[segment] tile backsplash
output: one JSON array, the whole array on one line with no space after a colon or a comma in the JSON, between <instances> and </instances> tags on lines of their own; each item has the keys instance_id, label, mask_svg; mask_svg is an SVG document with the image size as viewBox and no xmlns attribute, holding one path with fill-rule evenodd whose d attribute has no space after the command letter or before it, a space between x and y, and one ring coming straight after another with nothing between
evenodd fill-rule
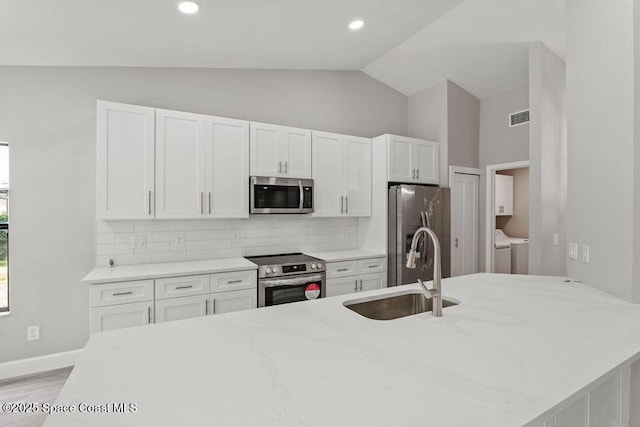
<instances>
[{"instance_id":1,"label":"tile backsplash","mask_svg":"<svg viewBox=\"0 0 640 427\"><path fill-rule=\"evenodd\" d=\"M101 221L96 222L96 266L108 266L109 259L113 259L116 265L151 263L210 259L296 252L353 249L358 248L358 218L321 218L281 215L270 215L241 219Z\"/></svg>"}]
</instances>

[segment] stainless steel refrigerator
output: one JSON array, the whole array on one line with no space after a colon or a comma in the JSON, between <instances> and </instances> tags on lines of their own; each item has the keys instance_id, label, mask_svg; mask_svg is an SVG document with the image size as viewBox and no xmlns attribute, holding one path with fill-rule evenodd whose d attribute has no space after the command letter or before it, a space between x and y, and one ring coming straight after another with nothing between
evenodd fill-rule
<instances>
[{"instance_id":1,"label":"stainless steel refrigerator","mask_svg":"<svg viewBox=\"0 0 640 427\"><path fill-rule=\"evenodd\" d=\"M419 255L416 259L416 269L410 269L406 267L406 262L413 236L416 230L423 226L429 226L436 234L441 245L442 277L450 277L450 189L441 187L418 185L403 185L390 186L388 194L388 286L395 286L417 282L418 277L424 280L433 280L433 259L434 251L433 244L424 236L420 241L418 248Z\"/></svg>"}]
</instances>

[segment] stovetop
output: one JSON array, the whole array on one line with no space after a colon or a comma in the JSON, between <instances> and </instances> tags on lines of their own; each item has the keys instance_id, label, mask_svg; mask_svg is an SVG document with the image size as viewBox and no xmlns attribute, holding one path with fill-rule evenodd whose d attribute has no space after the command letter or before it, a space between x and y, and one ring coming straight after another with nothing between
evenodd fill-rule
<instances>
[{"instance_id":1,"label":"stovetop","mask_svg":"<svg viewBox=\"0 0 640 427\"><path fill-rule=\"evenodd\" d=\"M326 271L326 267L323 260L300 253L293 253L289 254L283 254L263 256L244 257L258 266L258 276L260 279L265 278L273 278L277 277L304 274L322 273Z\"/></svg>"},{"instance_id":2,"label":"stovetop","mask_svg":"<svg viewBox=\"0 0 640 427\"><path fill-rule=\"evenodd\" d=\"M310 262L321 261L320 259L313 257L300 253L292 253L288 254L283 254L262 256L248 257L244 257L248 260L258 265L277 265L298 264Z\"/></svg>"}]
</instances>

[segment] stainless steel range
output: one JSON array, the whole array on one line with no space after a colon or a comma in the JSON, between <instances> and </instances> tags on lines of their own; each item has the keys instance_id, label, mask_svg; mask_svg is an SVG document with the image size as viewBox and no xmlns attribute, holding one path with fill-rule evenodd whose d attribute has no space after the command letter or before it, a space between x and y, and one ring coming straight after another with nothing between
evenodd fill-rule
<instances>
[{"instance_id":1,"label":"stainless steel range","mask_svg":"<svg viewBox=\"0 0 640 427\"><path fill-rule=\"evenodd\" d=\"M262 307L300 301L317 299L326 295L326 267L323 260L299 253L250 257L245 258L258 266L258 306Z\"/></svg>"}]
</instances>

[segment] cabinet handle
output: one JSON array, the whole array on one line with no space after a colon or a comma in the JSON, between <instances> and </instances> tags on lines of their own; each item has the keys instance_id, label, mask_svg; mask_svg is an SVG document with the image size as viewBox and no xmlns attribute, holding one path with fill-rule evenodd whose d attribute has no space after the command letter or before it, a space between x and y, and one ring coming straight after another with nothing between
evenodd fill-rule
<instances>
[{"instance_id":1,"label":"cabinet handle","mask_svg":"<svg viewBox=\"0 0 640 427\"><path fill-rule=\"evenodd\" d=\"M337 269L337 272L341 272L346 271L349 269L347 268L343 268L341 269Z\"/></svg>"},{"instance_id":2,"label":"cabinet handle","mask_svg":"<svg viewBox=\"0 0 640 427\"><path fill-rule=\"evenodd\" d=\"M358 289L358 281L356 278L355 283L355 290L357 293Z\"/></svg>"},{"instance_id":3,"label":"cabinet handle","mask_svg":"<svg viewBox=\"0 0 640 427\"><path fill-rule=\"evenodd\" d=\"M152 210L151 201L152 193L150 189L148 192L148 214L150 215L152 214Z\"/></svg>"},{"instance_id":4,"label":"cabinet handle","mask_svg":"<svg viewBox=\"0 0 640 427\"><path fill-rule=\"evenodd\" d=\"M284 173L287 174L288 174L288 161L285 161L284 164Z\"/></svg>"},{"instance_id":5,"label":"cabinet handle","mask_svg":"<svg viewBox=\"0 0 640 427\"><path fill-rule=\"evenodd\" d=\"M125 292L121 292L113 293L113 296L117 296L132 295L133 293L133 291L129 291Z\"/></svg>"},{"instance_id":6,"label":"cabinet handle","mask_svg":"<svg viewBox=\"0 0 640 427\"><path fill-rule=\"evenodd\" d=\"M149 305L147 312L148 310L148 324L151 324L151 308Z\"/></svg>"},{"instance_id":7,"label":"cabinet handle","mask_svg":"<svg viewBox=\"0 0 640 427\"><path fill-rule=\"evenodd\" d=\"M229 284L240 283L243 281L240 279L236 280L228 281L227 283Z\"/></svg>"},{"instance_id":8,"label":"cabinet handle","mask_svg":"<svg viewBox=\"0 0 640 427\"><path fill-rule=\"evenodd\" d=\"M176 290L184 289L188 289L193 288L193 285L183 285L185 286L180 286L176 287Z\"/></svg>"},{"instance_id":9,"label":"cabinet handle","mask_svg":"<svg viewBox=\"0 0 640 427\"><path fill-rule=\"evenodd\" d=\"M343 213L343 196L341 196L340 199L340 213Z\"/></svg>"},{"instance_id":10,"label":"cabinet handle","mask_svg":"<svg viewBox=\"0 0 640 427\"><path fill-rule=\"evenodd\" d=\"M412 169L412 178L415 179L415 169Z\"/></svg>"},{"instance_id":11,"label":"cabinet handle","mask_svg":"<svg viewBox=\"0 0 640 427\"><path fill-rule=\"evenodd\" d=\"M208 198L209 214L213 213L212 212L212 194L210 191L208 194Z\"/></svg>"},{"instance_id":12,"label":"cabinet handle","mask_svg":"<svg viewBox=\"0 0 640 427\"><path fill-rule=\"evenodd\" d=\"M379 266L377 265L369 265L368 268L376 268Z\"/></svg>"},{"instance_id":13,"label":"cabinet handle","mask_svg":"<svg viewBox=\"0 0 640 427\"><path fill-rule=\"evenodd\" d=\"M213 309L213 313L211 314L216 314L216 300L214 297L212 301Z\"/></svg>"},{"instance_id":14,"label":"cabinet handle","mask_svg":"<svg viewBox=\"0 0 640 427\"><path fill-rule=\"evenodd\" d=\"M348 213L348 196L345 196L345 213Z\"/></svg>"},{"instance_id":15,"label":"cabinet handle","mask_svg":"<svg viewBox=\"0 0 640 427\"><path fill-rule=\"evenodd\" d=\"M360 291L364 290L363 289L363 281L364 280L360 279Z\"/></svg>"},{"instance_id":16,"label":"cabinet handle","mask_svg":"<svg viewBox=\"0 0 640 427\"><path fill-rule=\"evenodd\" d=\"M205 302L205 315L208 315L208 299L206 299Z\"/></svg>"},{"instance_id":17,"label":"cabinet handle","mask_svg":"<svg viewBox=\"0 0 640 427\"><path fill-rule=\"evenodd\" d=\"M201 206L201 215L205 214L204 213L204 192L201 192L200 204Z\"/></svg>"},{"instance_id":18,"label":"cabinet handle","mask_svg":"<svg viewBox=\"0 0 640 427\"><path fill-rule=\"evenodd\" d=\"M279 161L278 172L278 173L282 173L282 161Z\"/></svg>"}]
</instances>

